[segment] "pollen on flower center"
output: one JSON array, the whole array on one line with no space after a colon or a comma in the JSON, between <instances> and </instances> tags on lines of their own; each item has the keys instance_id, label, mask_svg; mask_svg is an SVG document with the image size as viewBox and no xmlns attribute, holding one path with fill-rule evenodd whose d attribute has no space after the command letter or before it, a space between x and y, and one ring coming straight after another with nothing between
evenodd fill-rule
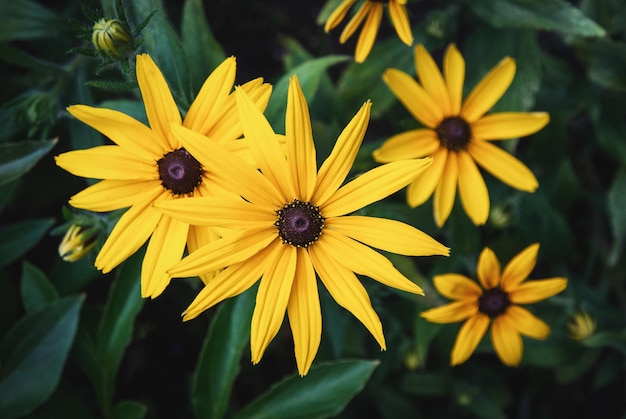
<instances>
[{"instance_id":1,"label":"pollen on flower center","mask_svg":"<svg viewBox=\"0 0 626 419\"><path fill-rule=\"evenodd\" d=\"M453 151L458 151L466 149L471 139L471 129L468 123L462 117L450 117L444 119L435 130L442 145Z\"/></svg>"},{"instance_id":2,"label":"pollen on flower center","mask_svg":"<svg viewBox=\"0 0 626 419\"><path fill-rule=\"evenodd\" d=\"M278 218L275 224L277 226L279 234L284 244L288 244L298 247L307 247L317 241L321 235L324 224L324 218L321 214L318 207L313 205L309 202L305 202L295 199L295 200L276 211Z\"/></svg>"},{"instance_id":3,"label":"pollen on flower center","mask_svg":"<svg viewBox=\"0 0 626 419\"><path fill-rule=\"evenodd\" d=\"M161 159L157 161L159 176L163 186L175 195L184 195L192 193L197 186L201 183L203 171L202 165L188 152L183 148L165 154Z\"/></svg>"},{"instance_id":4,"label":"pollen on flower center","mask_svg":"<svg viewBox=\"0 0 626 419\"><path fill-rule=\"evenodd\" d=\"M511 303L508 294L500 288L492 288L485 291L483 295L479 299L479 311L487 315L492 318L494 318L504 313Z\"/></svg>"}]
</instances>

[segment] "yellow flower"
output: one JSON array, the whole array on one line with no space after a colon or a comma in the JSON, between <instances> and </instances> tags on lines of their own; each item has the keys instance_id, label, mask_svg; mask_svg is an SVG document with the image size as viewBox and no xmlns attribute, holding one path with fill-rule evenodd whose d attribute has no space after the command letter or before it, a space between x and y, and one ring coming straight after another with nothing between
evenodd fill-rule
<instances>
[{"instance_id":1,"label":"yellow flower","mask_svg":"<svg viewBox=\"0 0 626 419\"><path fill-rule=\"evenodd\" d=\"M457 365L466 361L472 355L491 323L491 340L496 353L502 362L509 366L518 366L521 360L523 349L521 334L536 339L544 339L551 333L548 325L518 304L530 304L553 296L566 288L568 280L560 277L524 282L535 266L540 244L532 244L511 260L501 273L499 261L491 249L485 247L479 257L477 272L480 286L469 278L459 274L443 274L434 277L434 285L442 295L455 301L451 303L422 312L421 316L434 323L450 323L465 320L458 333L451 355L451 365Z\"/></svg>"},{"instance_id":2,"label":"yellow flower","mask_svg":"<svg viewBox=\"0 0 626 419\"><path fill-rule=\"evenodd\" d=\"M463 208L475 225L485 224L489 214L489 198L488 191L477 164L507 185L523 191L532 192L539 186L536 178L524 164L490 141L526 136L538 131L549 122L549 115L543 112L525 113L504 112L484 115L503 96L513 79L516 67L513 59L506 57L491 70L462 102L465 67L464 59L455 46L451 44L445 52L442 75L432 57L421 44L415 48L416 69L420 84L407 74L396 69L387 69L382 77L396 96L413 116L426 127L405 132L391 137L372 155L377 162L390 162L402 159L430 156L434 158L433 164L410 184L407 191L408 204L413 207L423 204L434 192L434 216L437 226L443 226L453 207L457 186Z\"/></svg>"},{"instance_id":3,"label":"yellow flower","mask_svg":"<svg viewBox=\"0 0 626 419\"><path fill-rule=\"evenodd\" d=\"M295 75L289 85L286 116L286 154L274 139L275 133L265 118L242 89L237 89L236 96L243 130L260 171L215 144L204 144L199 135L180 127L172 127L173 133L205 166L213 168L220 182L243 197L203 198L197 197L154 204L165 213L192 224L240 228L239 232L227 235L199 249L167 271L173 277L186 277L226 268L207 284L184 313L184 320L192 319L223 300L237 295L251 287L261 278L251 325L252 363L258 363L270 342L277 333L287 312L294 340L296 362L301 376L307 373L319 347L322 323L316 274L337 303L348 310L365 325L384 350L385 344L381 323L370 302L367 292L355 274L368 276L381 283L413 294L423 294L421 288L402 275L387 258L369 247L406 255L447 255L450 250L419 230L397 221L349 214L369 204L380 200L400 189L430 164L430 159L405 160L378 167L363 174L342 186L352 166L368 125L371 104L367 102L341 133L331 154L318 170L308 106Z\"/></svg>"},{"instance_id":4,"label":"yellow flower","mask_svg":"<svg viewBox=\"0 0 626 419\"><path fill-rule=\"evenodd\" d=\"M382 18L384 5L387 3L391 20L399 38L406 44L411 46L413 42L413 38L406 8L406 0L365 0L360 6L352 18L341 33L339 41L343 44L352 36L362 22L365 21L364 25L357 42L355 54L355 61L360 63L365 61L373 46ZM355 4L356 0L344 0L332 13L327 20L325 26L325 31L328 32L339 24L345 17L350 8Z\"/></svg>"},{"instance_id":5,"label":"yellow flower","mask_svg":"<svg viewBox=\"0 0 626 419\"><path fill-rule=\"evenodd\" d=\"M109 272L135 252L149 239L142 267L141 282L142 297L153 297L160 295L170 281L164 270L181 260L186 243L191 252L216 237L215 230L207 227L196 227L164 215L152 207L153 202L169 200L191 195L210 196L224 191L211 180L210 168L203 166L179 142L170 132L170 124L182 125L203 135L203 141L219 143L235 151L244 150L245 140L237 140L242 134L232 90L236 71L235 57L227 58L207 79L183 120L166 82L159 69L149 56L145 54L137 56L137 77L150 127L123 113L114 110L80 105L71 106L67 109L72 115L112 140L117 145L107 145L65 153L56 157L57 164L74 175L103 180L73 196L69 202L74 207L99 212L128 208L116 224L96 258L95 265L105 273ZM265 109L272 87L259 78L249 82L241 88L250 92L256 105Z\"/></svg>"},{"instance_id":6,"label":"yellow flower","mask_svg":"<svg viewBox=\"0 0 626 419\"><path fill-rule=\"evenodd\" d=\"M72 224L67 231L63 239L59 245L58 251L63 260L69 262L75 262L77 261L89 253L95 246L97 242L97 232L95 228L86 228L83 226Z\"/></svg>"},{"instance_id":7,"label":"yellow flower","mask_svg":"<svg viewBox=\"0 0 626 419\"><path fill-rule=\"evenodd\" d=\"M596 321L585 311L579 311L573 315L571 319L567 322L567 329L569 336L573 339L582 341L587 339L592 336L595 332L596 328Z\"/></svg>"}]
</instances>

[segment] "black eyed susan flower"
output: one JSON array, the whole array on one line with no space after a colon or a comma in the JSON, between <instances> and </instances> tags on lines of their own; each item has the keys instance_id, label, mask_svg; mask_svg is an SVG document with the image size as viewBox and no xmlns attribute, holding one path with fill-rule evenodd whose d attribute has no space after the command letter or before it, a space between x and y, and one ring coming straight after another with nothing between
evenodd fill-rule
<instances>
[{"instance_id":1,"label":"black eyed susan flower","mask_svg":"<svg viewBox=\"0 0 626 419\"><path fill-rule=\"evenodd\" d=\"M518 304L530 304L546 299L564 290L567 285L567 279L559 277L524 282L535 266L540 244L533 244L514 257L501 272L499 261L491 249L485 247L478 258L477 274L480 285L469 278L459 274L443 274L434 277L434 285L442 295L455 301L451 303L422 312L421 316L434 323L449 323L465 321L458 333L451 355L451 365L457 365L466 361L472 354L491 324L491 340L496 353L502 362L509 366L518 366L521 360L523 349L521 334L536 339L544 339L551 333L548 325Z\"/></svg>"},{"instance_id":2,"label":"black eyed susan flower","mask_svg":"<svg viewBox=\"0 0 626 419\"><path fill-rule=\"evenodd\" d=\"M568 334L572 339L582 341L587 339L594 335L596 328L596 321L587 311L577 311L566 324Z\"/></svg>"},{"instance_id":3,"label":"black eyed susan flower","mask_svg":"<svg viewBox=\"0 0 626 419\"><path fill-rule=\"evenodd\" d=\"M208 196L227 193L211 180L210 168L203 166L171 133L169 124L182 125L202 135L203 141L219 143L235 152L246 153L244 140L237 140L242 133L232 92L236 70L235 57L227 58L207 79L183 120L166 82L159 69L149 56L145 54L137 56L137 77L150 127L125 114L114 110L81 105L69 106L68 112L112 140L115 144L64 153L56 157L57 164L74 175L103 180L73 196L70 200L71 206L97 212L105 212L128 208L117 222L96 258L95 265L105 273L112 270L149 240L142 267L141 288L143 297L157 297L170 282L164 270L181 259L186 243L190 252L218 236L210 227L196 227L164 215L152 207L153 202L175 199L186 196ZM272 87L257 78L241 87L249 92L255 105L265 109Z\"/></svg>"},{"instance_id":4,"label":"black eyed susan flower","mask_svg":"<svg viewBox=\"0 0 626 419\"><path fill-rule=\"evenodd\" d=\"M445 52L442 75L432 57L421 44L415 48L416 69L420 84L407 74L396 69L387 69L382 78L400 101L415 118L426 127L405 132L391 137L372 155L377 162L390 162L402 159L432 156L434 163L411 183L407 190L408 204L413 207L421 205L434 193L434 216L437 226L443 226L453 207L457 188L465 211L475 225L485 224L489 214L489 197L486 185L477 164L507 185L523 191L532 192L539 186L532 172L520 161L491 141L526 136L537 132L549 122L549 114L542 112L523 113L507 112L484 115L503 95L513 80L516 68L515 61L509 57L505 58L491 70L462 102L465 67L464 59L455 46L451 44Z\"/></svg>"},{"instance_id":5,"label":"black eyed susan flower","mask_svg":"<svg viewBox=\"0 0 626 419\"><path fill-rule=\"evenodd\" d=\"M355 61L361 63L367 58L372 48L378 32L382 18L384 6L387 5L392 22L399 38L410 47L413 42L413 38L406 8L406 0L365 0L345 27L340 36L340 43L345 43L355 32L363 22L363 27L359 36L356 47L355 56ZM328 32L334 28L344 19L351 8L356 2L356 0L344 0L331 14L327 20L325 26L325 31Z\"/></svg>"},{"instance_id":6,"label":"black eyed susan flower","mask_svg":"<svg viewBox=\"0 0 626 419\"><path fill-rule=\"evenodd\" d=\"M223 237L199 249L168 270L172 277L186 277L222 269L202 290L184 313L184 320L192 319L223 300L238 295L260 280L251 327L252 363L258 363L270 342L277 333L287 313L294 340L296 361L301 376L307 373L320 345L322 321L316 274L337 303L348 310L365 325L384 350L385 344L381 323L357 274L368 276L381 283L413 294L423 294L421 288L402 275L387 258L369 247L406 255L447 255L449 250L426 234L399 221L350 214L399 190L430 164L430 159L404 160L377 167L342 185L351 168L367 128L371 104L366 102L340 135L331 154L318 170L308 106L295 75L289 85L286 116L286 152L274 141L275 133L261 112L243 89L236 90L237 102L244 133L260 171L214 143L206 144L198 133L173 125L172 131L182 144L207 167L212 167L221 184L242 197L194 198L154 203L164 213L188 223L236 228L241 231Z\"/></svg>"}]
</instances>

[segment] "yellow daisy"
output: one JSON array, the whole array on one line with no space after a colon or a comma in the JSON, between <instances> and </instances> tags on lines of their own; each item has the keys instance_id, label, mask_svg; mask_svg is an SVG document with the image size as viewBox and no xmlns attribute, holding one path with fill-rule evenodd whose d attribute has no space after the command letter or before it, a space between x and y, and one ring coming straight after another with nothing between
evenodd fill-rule
<instances>
[{"instance_id":1,"label":"yellow daisy","mask_svg":"<svg viewBox=\"0 0 626 419\"><path fill-rule=\"evenodd\" d=\"M384 350L385 344L381 323L370 302L367 292L355 274L365 275L383 284L414 294L423 294L421 288L402 275L387 258L369 247L406 255L448 255L448 249L423 232L398 221L349 214L384 198L402 188L431 163L430 159L403 160L375 168L342 185L352 166L368 125L371 103L367 102L341 133L331 154L318 170L308 107L296 76L290 79L286 115L286 154L273 139L275 134L260 110L256 108L246 92L238 88L236 95L243 131L260 171L215 144L204 144L198 134L180 127L172 127L173 133L205 166L213 168L219 182L243 197L195 198L155 203L156 207L171 216L192 224L240 228L239 232L225 236L199 249L167 271L173 277L186 277L226 268L207 284L184 313L184 320L192 319L223 300L237 295L251 287L260 279L251 326L252 363L258 363L270 342L277 333L287 312L294 340L296 361L301 376L307 373L320 345L322 323L316 274L337 303L348 310L365 325Z\"/></svg>"},{"instance_id":2,"label":"yellow daisy","mask_svg":"<svg viewBox=\"0 0 626 419\"><path fill-rule=\"evenodd\" d=\"M210 171L196 160L170 132L170 124L182 125L203 135L205 142L216 142L234 151L245 150L245 141L236 139L243 134L237 113L235 98L232 92L236 70L236 61L234 57L227 58L206 80L183 120L165 79L156 65L147 54L137 56L137 78L150 127L125 114L114 110L80 105L70 106L67 112L112 140L115 144L68 152L56 157L56 164L74 175L103 180L73 196L69 202L74 207L99 212L105 212L127 208L109 235L95 261L96 267L106 273L112 270L136 251L149 239L147 250L142 264L141 285L142 296L153 298L161 294L170 281L164 270L181 260L185 247L191 252L216 237L215 230L207 227L198 228L164 215L152 207L152 203L191 195L208 196L225 192L212 181ZM258 78L241 87L250 93L257 107L265 109L271 92L271 86Z\"/></svg>"},{"instance_id":3,"label":"yellow daisy","mask_svg":"<svg viewBox=\"0 0 626 419\"><path fill-rule=\"evenodd\" d=\"M377 35L383 14L383 7L387 4L392 23L400 39L409 46L414 42L406 8L406 0L365 0L345 27L340 36L340 43L345 43L354 33L364 20L364 25L357 42L355 54L355 61L361 63L366 59L372 48ZM346 17L347 13L357 0L344 0L331 14L327 20L325 26L325 31L328 32L335 27Z\"/></svg>"},{"instance_id":4,"label":"yellow daisy","mask_svg":"<svg viewBox=\"0 0 626 419\"><path fill-rule=\"evenodd\" d=\"M539 244L533 244L514 257L501 272L499 261L491 249L485 247L479 257L477 271L480 286L468 277L458 274L443 274L434 277L434 285L442 295L455 301L451 303L422 312L421 316L434 323L450 323L465 320L458 333L451 355L451 365L457 365L466 361L476 349L491 323L491 340L496 353L502 362L509 366L518 366L521 360L523 349L521 334L536 339L545 339L551 333L548 325L518 304L530 304L546 299L564 290L567 285L567 279L560 277L524 282L536 264Z\"/></svg>"},{"instance_id":5,"label":"yellow daisy","mask_svg":"<svg viewBox=\"0 0 626 419\"><path fill-rule=\"evenodd\" d=\"M397 69L387 69L383 76L385 82L408 111L427 128L411 130L391 137L372 154L376 161L385 163L403 159L430 156L434 158L434 163L410 184L407 191L408 204L413 207L423 204L434 192L434 218L439 227L443 226L453 207L457 186L464 210L475 225L485 224L489 214L489 197L486 185L476 163L507 185L523 191L532 192L539 186L533 174L524 164L491 141L526 136L537 132L549 122L549 116L546 112L518 113L508 112L485 115L488 110L501 98L513 80L516 68L515 61L509 57L505 58L491 70L462 102L465 67L464 59L453 43L446 49L443 65L443 76L431 56L421 44L415 48L415 61L419 83L409 75Z\"/></svg>"}]
</instances>

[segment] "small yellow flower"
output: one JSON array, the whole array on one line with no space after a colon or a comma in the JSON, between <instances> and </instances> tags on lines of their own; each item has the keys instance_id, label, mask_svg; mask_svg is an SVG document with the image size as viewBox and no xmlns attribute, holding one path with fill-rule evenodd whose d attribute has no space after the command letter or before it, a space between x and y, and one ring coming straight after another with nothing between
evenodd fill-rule
<instances>
[{"instance_id":1,"label":"small yellow flower","mask_svg":"<svg viewBox=\"0 0 626 419\"><path fill-rule=\"evenodd\" d=\"M595 332L596 328L596 322L594 318L589 315L586 311L579 311L573 315L566 325L567 329L569 335L572 339L581 341L587 339L592 336Z\"/></svg>"},{"instance_id":2,"label":"small yellow flower","mask_svg":"<svg viewBox=\"0 0 626 419\"><path fill-rule=\"evenodd\" d=\"M343 44L352 36L362 22L365 21L364 25L357 42L355 54L355 61L360 63L365 61L373 46L382 19L385 3L387 3L391 19L394 27L400 39L406 44L411 46L413 42L413 38L406 8L406 0L365 0L360 6L352 18L341 33L339 41ZM327 20L325 26L325 31L328 32L339 24L345 17L350 8L355 4L356 0L344 0L332 13Z\"/></svg>"},{"instance_id":3,"label":"small yellow flower","mask_svg":"<svg viewBox=\"0 0 626 419\"><path fill-rule=\"evenodd\" d=\"M124 23L116 19L110 19L102 18L93 25L92 40L93 44L96 50L107 55L112 58L118 58L126 56L133 48L133 38L129 30Z\"/></svg>"},{"instance_id":4,"label":"small yellow flower","mask_svg":"<svg viewBox=\"0 0 626 419\"><path fill-rule=\"evenodd\" d=\"M422 312L421 316L434 323L451 323L465 320L457 336L451 355L451 365L457 365L466 361L475 350L491 324L491 340L496 353L502 362L509 366L518 366L521 360L523 349L521 334L536 339L546 339L550 332L548 325L518 304L530 304L546 299L564 290L567 285L567 279L560 277L524 282L535 266L539 247L537 243L529 246L511 260L501 272L499 260L490 248L484 248L480 255L477 268L477 275L480 282L480 286L468 277L458 274L443 274L434 277L434 285L442 295L455 301L451 303Z\"/></svg>"},{"instance_id":5,"label":"small yellow flower","mask_svg":"<svg viewBox=\"0 0 626 419\"><path fill-rule=\"evenodd\" d=\"M490 202L487 188L477 164L507 185L523 191L532 192L539 186L532 172L522 163L500 147L494 145L491 141L526 136L537 132L549 122L549 116L546 112L523 113L508 112L485 115L488 110L501 98L513 80L516 68L515 61L509 57L505 58L491 70L463 101L462 96L465 73L465 61L455 45L450 45L445 52L442 74L431 56L421 44L415 48L416 69L420 84L409 75L397 69L387 69L382 77L396 96L413 116L426 127L409 131L392 136L378 149L372 153L376 161L383 163L410 158L433 157L433 164L410 184L407 190L408 204L412 207L421 205L434 193L434 218L439 227L443 226L453 207L457 188L464 210L475 225L483 225L488 218Z\"/></svg>"},{"instance_id":6,"label":"small yellow flower","mask_svg":"<svg viewBox=\"0 0 626 419\"><path fill-rule=\"evenodd\" d=\"M73 262L77 261L89 253L90 250L93 249L97 242L97 233L95 229L73 224L69 228L59 246L58 251L63 260L69 262Z\"/></svg>"}]
</instances>

